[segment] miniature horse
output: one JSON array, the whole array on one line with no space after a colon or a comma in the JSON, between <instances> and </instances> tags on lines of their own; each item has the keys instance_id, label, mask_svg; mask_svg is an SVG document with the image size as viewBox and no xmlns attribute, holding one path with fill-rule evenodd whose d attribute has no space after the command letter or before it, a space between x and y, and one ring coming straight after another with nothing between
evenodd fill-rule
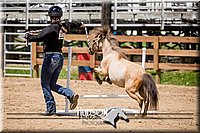
<instances>
[{"instance_id":1,"label":"miniature horse","mask_svg":"<svg viewBox=\"0 0 200 133\"><path fill-rule=\"evenodd\" d=\"M112 83L120 87L123 87L129 96L134 99L138 102L140 108L140 112L143 116L147 115L147 111L149 107L154 110L157 110L158 104L158 93L157 88L152 76L149 74L145 73L145 70L139 65L135 63L128 60L127 60L126 56L122 51L122 49L118 46L118 42L114 35L111 32L109 27L105 26L103 27L97 27L92 30L89 35L90 42L89 49L89 54L93 54L102 50L103 56L103 58L100 65L100 68L94 68L95 73L99 74L102 80L108 79L107 80L110 84Z\"/></svg>"}]
</instances>

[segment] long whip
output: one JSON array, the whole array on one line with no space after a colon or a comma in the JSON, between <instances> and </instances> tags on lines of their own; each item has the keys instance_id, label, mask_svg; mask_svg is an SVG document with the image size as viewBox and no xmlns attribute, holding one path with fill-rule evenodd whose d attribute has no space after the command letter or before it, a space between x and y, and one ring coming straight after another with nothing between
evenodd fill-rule
<instances>
[{"instance_id":1,"label":"long whip","mask_svg":"<svg viewBox=\"0 0 200 133\"><path fill-rule=\"evenodd\" d=\"M90 43L90 42L88 34L87 27L85 25L85 32L87 39L87 44L86 44L88 48Z\"/></svg>"}]
</instances>

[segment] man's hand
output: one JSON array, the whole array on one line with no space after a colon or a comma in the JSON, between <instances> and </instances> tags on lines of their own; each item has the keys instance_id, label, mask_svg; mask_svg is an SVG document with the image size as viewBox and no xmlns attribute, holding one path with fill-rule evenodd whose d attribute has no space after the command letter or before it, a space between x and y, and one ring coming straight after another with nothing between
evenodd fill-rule
<instances>
[{"instance_id":1,"label":"man's hand","mask_svg":"<svg viewBox=\"0 0 200 133\"><path fill-rule=\"evenodd\" d=\"M28 39L30 35L30 32L25 32L24 37L26 40L26 47L28 47L28 43L29 45L28 40Z\"/></svg>"},{"instance_id":2,"label":"man's hand","mask_svg":"<svg viewBox=\"0 0 200 133\"><path fill-rule=\"evenodd\" d=\"M81 24L80 28L84 28L85 27L83 22L81 22Z\"/></svg>"},{"instance_id":3,"label":"man's hand","mask_svg":"<svg viewBox=\"0 0 200 133\"><path fill-rule=\"evenodd\" d=\"M24 38L27 39L29 38L30 34L31 33L27 32L24 34Z\"/></svg>"}]
</instances>

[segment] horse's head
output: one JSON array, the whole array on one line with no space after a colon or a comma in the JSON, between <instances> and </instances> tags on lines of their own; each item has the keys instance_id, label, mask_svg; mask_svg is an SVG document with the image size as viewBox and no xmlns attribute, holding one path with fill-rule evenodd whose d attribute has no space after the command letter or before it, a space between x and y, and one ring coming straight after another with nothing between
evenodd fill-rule
<instances>
[{"instance_id":1,"label":"horse's head","mask_svg":"<svg viewBox=\"0 0 200 133\"><path fill-rule=\"evenodd\" d=\"M102 48L102 40L104 39L101 35L100 33L95 39L94 37L91 41L90 39L89 52L89 54L93 55L94 53L99 52Z\"/></svg>"},{"instance_id":2,"label":"horse's head","mask_svg":"<svg viewBox=\"0 0 200 133\"><path fill-rule=\"evenodd\" d=\"M89 37L90 42L89 49L89 54L91 54L91 55L95 53L100 51L101 49L102 51L103 41L106 37L107 32L105 32L105 29L101 27L97 27L95 28L90 32Z\"/></svg>"}]
</instances>

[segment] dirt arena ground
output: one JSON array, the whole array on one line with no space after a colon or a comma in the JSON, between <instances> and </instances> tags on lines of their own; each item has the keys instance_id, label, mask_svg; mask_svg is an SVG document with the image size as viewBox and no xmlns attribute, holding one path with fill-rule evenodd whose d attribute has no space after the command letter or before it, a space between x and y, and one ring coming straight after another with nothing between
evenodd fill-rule
<instances>
[{"instance_id":1,"label":"dirt arena ground","mask_svg":"<svg viewBox=\"0 0 200 133\"><path fill-rule=\"evenodd\" d=\"M125 131L132 132L136 131L141 132L158 132L163 131L167 132L176 131L185 131L189 132L193 131L197 132L199 128L198 117L199 117L198 110L198 100L199 102L198 88L196 87L177 86L169 85L158 85L159 97L159 109L158 111L162 114L148 116L145 118L138 118L134 116L129 116L130 123L128 123L120 119L117 123L117 130L110 125L103 123L99 118L98 122L85 122L77 117L67 116L43 116L39 113L45 112L45 106L42 91L40 85L40 79L20 78L4 78L3 81L3 127L4 131L31 131L35 132L48 131L58 132L87 131L104 131L102 132L111 131ZM112 94L126 94L123 88L116 87L115 85L111 85L104 83L100 86L94 81L77 81L73 80L71 83L71 87L73 90L81 95L86 95L103 94L107 95ZM82 109L86 108L90 109L115 107L139 109L137 102L129 98L118 98L112 99L108 98L106 99L80 99L77 109ZM63 110L65 103L65 98L53 92L56 101L58 110ZM59 80L58 83L66 86L66 80Z\"/></svg>"}]
</instances>

